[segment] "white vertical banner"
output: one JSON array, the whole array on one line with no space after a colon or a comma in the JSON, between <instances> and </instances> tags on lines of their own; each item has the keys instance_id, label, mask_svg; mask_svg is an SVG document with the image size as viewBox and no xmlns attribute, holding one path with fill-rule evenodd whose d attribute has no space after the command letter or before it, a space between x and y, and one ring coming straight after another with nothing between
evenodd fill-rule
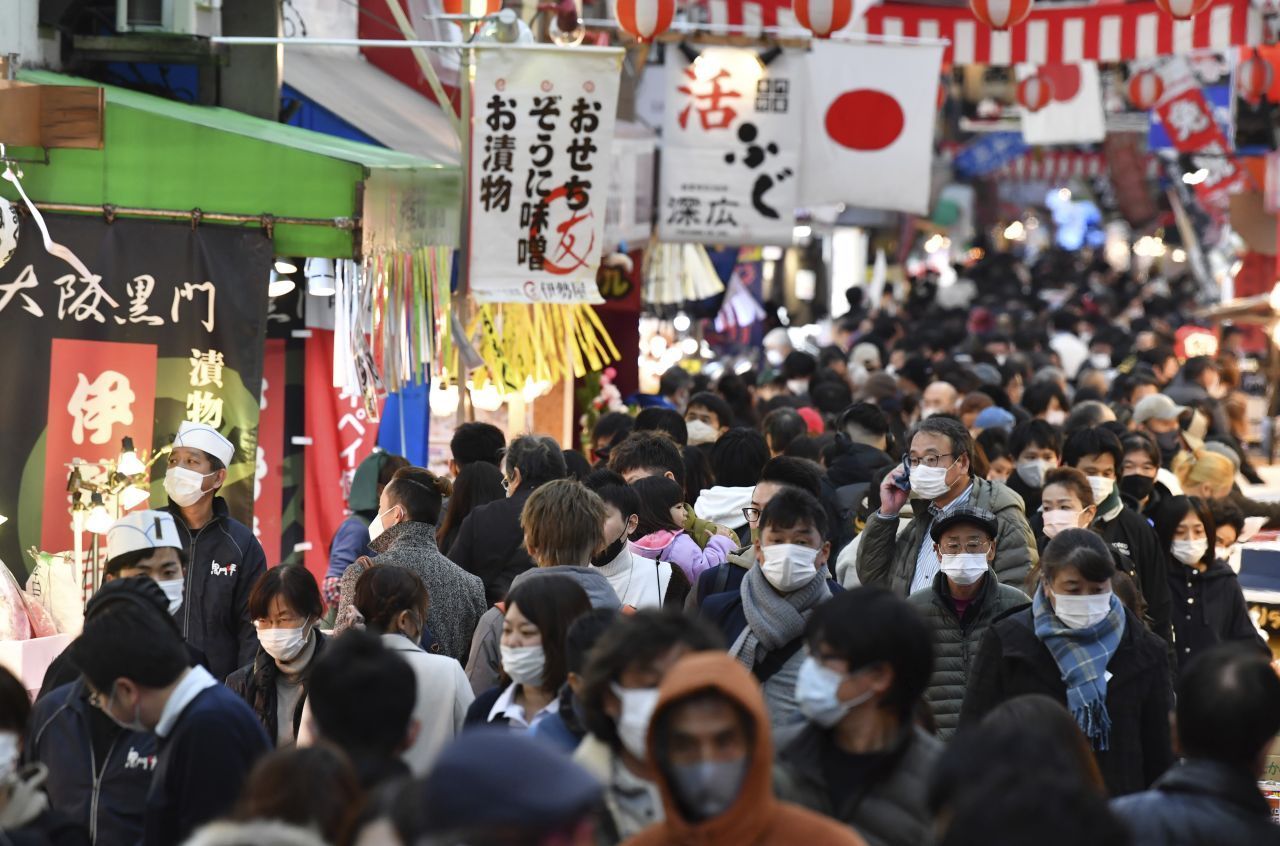
<instances>
[{"instance_id":1,"label":"white vertical banner","mask_svg":"<svg viewBox=\"0 0 1280 846\"><path fill-rule=\"evenodd\" d=\"M799 139L796 127L803 110L803 86L799 84L800 62L788 51L773 56L766 67L757 50L707 47L692 62L677 49L667 49L667 74L658 213L658 236L662 241L728 244L791 244L799 177Z\"/></svg>"},{"instance_id":2,"label":"white vertical banner","mask_svg":"<svg viewBox=\"0 0 1280 846\"><path fill-rule=\"evenodd\" d=\"M595 280L603 249L618 87L623 54L622 49L514 49L497 45L477 49L470 151L470 289L478 302L602 302Z\"/></svg>"},{"instance_id":3,"label":"white vertical banner","mask_svg":"<svg viewBox=\"0 0 1280 846\"><path fill-rule=\"evenodd\" d=\"M1018 82L1035 74L1049 82L1050 103L1034 113L1022 108L1021 125L1023 138L1028 145L1088 143L1101 142L1106 136L1105 118L1099 73L1096 62L1085 61L1073 64L1035 66L1027 64L1018 65L1016 71Z\"/></svg>"},{"instance_id":4,"label":"white vertical banner","mask_svg":"<svg viewBox=\"0 0 1280 846\"><path fill-rule=\"evenodd\" d=\"M814 40L807 61L808 104L802 126L803 160L800 199L802 206L841 203L866 208L925 214L929 207L934 132L943 44L921 45L848 44Z\"/></svg>"}]
</instances>

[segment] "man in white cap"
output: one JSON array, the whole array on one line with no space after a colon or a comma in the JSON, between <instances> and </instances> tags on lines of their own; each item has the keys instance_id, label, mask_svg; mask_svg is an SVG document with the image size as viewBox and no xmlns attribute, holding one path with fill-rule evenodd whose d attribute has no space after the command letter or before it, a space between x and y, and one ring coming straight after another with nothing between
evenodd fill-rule
<instances>
[{"instance_id":1,"label":"man in white cap","mask_svg":"<svg viewBox=\"0 0 1280 846\"><path fill-rule=\"evenodd\" d=\"M206 655L210 672L221 682L237 668L253 661L258 645L256 631L247 614L248 595L266 568L265 554L249 527L231 518L226 502L216 494L224 483L235 452L233 444L210 426L183 421L170 452L164 486L170 500L168 511L174 518L188 565L183 603L175 618L187 642Z\"/></svg>"},{"instance_id":2,"label":"man in white cap","mask_svg":"<svg viewBox=\"0 0 1280 846\"><path fill-rule=\"evenodd\" d=\"M1191 414L1191 409L1178 404L1166 394L1155 394L1142 398L1135 407L1132 420L1135 425L1145 430L1155 438L1161 452L1162 466L1168 469L1176 455L1187 447L1182 431L1181 422L1183 416Z\"/></svg>"},{"instance_id":3,"label":"man in white cap","mask_svg":"<svg viewBox=\"0 0 1280 846\"><path fill-rule=\"evenodd\" d=\"M103 576L104 580L137 576L147 576L155 580L168 599L168 611L175 614L183 602L185 564L181 538L173 516L169 512L147 510L128 513L115 522L107 533L107 557Z\"/></svg>"}]
</instances>

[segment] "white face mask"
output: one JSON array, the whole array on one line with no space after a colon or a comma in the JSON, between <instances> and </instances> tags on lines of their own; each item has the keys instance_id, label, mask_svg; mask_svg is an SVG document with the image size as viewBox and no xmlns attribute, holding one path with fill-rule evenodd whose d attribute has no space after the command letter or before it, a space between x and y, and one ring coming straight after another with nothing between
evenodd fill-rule
<instances>
[{"instance_id":1,"label":"white face mask","mask_svg":"<svg viewBox=\"0 0 1280 846\"><path fill-rule=\"evenodd\" d=\"M687 422L686 426L688 438L688 444L691 446L713 443L717 440L720 432L704 421L696 420Z\"/></svg>"},{"instance_id":2,"label":"white face mask","mask_svg":"<svg viewBox=\"0 0 1280 846\"><path fill-rule=\"evenodd\" d=\"M929 467L921 463L910 470L909 477L911 492L920 498L932 500L944 495L949 491L950 487L946 481L946 477L951 467L955 462L950 466Z\"/></svg>"},{"instance_id":3,"label":"white face mask","mask_svg":"<svg viewBox=\"0 0 1280 846\"><path fill-rule=\"evenodd\" d=\"M167 470L164 483L165 491L173 502L180 507L188 507L196 503L204 496L203 485L204 479L215 474L202 475L186 468L180 467L172 467Z\"/></svg>"},{"instance_id":4,"label":"white face mask","mask_svg":"<svg viewBox=\"0 0 1280 846\"><path fill-rule=\"evenodd\" d=\"M171 615L175 614L181 606L184 599L184 592L185 582L184 577L172 580L157 581L158 586L161 588L169 602L168 610Z\"/></svg>"},{"instance_id":5,"label":"white face mask","mask_svg":"<svg viewBox=\"0 0 1280 846\"><path fill-rule=\"evenodd\" d=\"M805 658L798 672L795 693L798 708L807 720L823 728L831 728L853 709L867 701L874 695L874 691L870 689L852 699L843 701L838 698L838 689L847 676L822 665L810 656Z\"/></svg>"},{"instance_id":6,"label":"white face mask","mask_svg":"<svg viewBox=\"0 0 1280 846\"><path fill-rule=\"evenodd\" d=\"M958 585L964 586L974 584L987 572L988 562L986 554L980 553L960 553L958 554L943 554L940 558L941 563L940 568L944 575Z\"/></svg>"},{"instance_id":7,"label":"white face mask","mask_svg":"<svg viewBox=\"0 0 1280 846\"><path fill-rule=\"evenodd\" d=\"M809 380L805 379L793 379L786 382L789 392L797 396L801 396L807 393L809 389Z\"/></svg>"},{"instance_id":8,"label":"white face mask","mask_svg":"<svg viewBox=\"0 0 1280 846\"><path fill-rule=\"evenodd\" d=\"M779 592L789 593L805 585L817 576L816 561L818 550L794 544L775 544L761 547L761 571L767 581Z\"/></svg>"},{"instance_id":9,"label":"white face mask","mask_svg":"<svg viewBox=\"0 0 1280 846\"><path fill-rule=\"evenodd\" d=\"M382 517L393 509L388 509L387 511L379 513L371 522L368 529L370 542L376 541L379 536L381 536L388 527L384 525ZM400 506L394 506L391 508L396 508Z\"/></svg>"},{"instance_id":10,"label":"white face mask","mask_svg":"<svg viewBox=\"0 0 1280 846\"><path fill-rule=\"evenodd\" d=\"M1063 409L1054 409L1046 412L1044 419L1050 424L1056 426L1060 426L1065 422L1067 414Z\"/></svg>"},{"instance_id":11,"label":"white face mask","mask_svg":"<svg viewBox=\"0 0 1280 846\"><path fill-rule=\"evenodd\" d=\"M500 648L502 668L514 683L536 687L541 685L545 667L545 654L542 646L510 647L501 644Z\"/></svg>"},{"instance_id":12,"label":"white face mask","mask_svg":"<svg viewBox=\"0 0 1280 846\"><path fill-rule=\"evenodd\" d=\"M1235 544L1230 545L1216 547L1215 558L1220 561L1228 561L1231 559L1235 549Z\"/></svg>"},{"instance_id":13,"label":"white face mask","mask_svg":"<svg viewBox=\"0 0 1280 846\"><path fill-rule=\"evenodd\" d=\"M1092 489L1095 503L1101 505L1111 494L1115 487L1115 480L1108 478L1096 476L1088 476L1087 478Z\"/></svg>"},{"instance_id":14,"label":"white face mask","mask_svg":"<svg viewBox=\"0 0 1280 846\"><path fill-rule=\"evenodd\" d=\"M1106 370L1110 368L1111 364L1111 355L1106 353L1095 353L1090 355L1089 361L1091 366L1097 370Z\"/></svg>"},{"instance_id":15,"label":"white face mask","mask_svg":"<svg viewBox=\"0 0 1280 846\"><path fill-rule=\"evenodd\" d=\"M1171 545L1171 553L1175 559L1186 565L1193 565L1201 561L1208 549L1208 542L1206 537L1198 540L1174 540Z\"/></svg>"},{"instance_id":16,"label":"white face mask","mask_svg":"<svg viewBox=\"0 0 1280 846\"><path fill-rule=\"evenodd\" d=\"M288 628L258 629L258 636L259 642L265 652L279 663L288 663L300 654L308 641L310 633L305 623L302 627Z\"/></svg>"},{"instance_id":17,"label":"white face mask","mask_svg":"<svg viewBox=\"0 0 1280 846\"><path fill-rule=\"evenodd\" d=\"M20 740L17 733L9 731L0 732L0 784L7 784L12 781L19 767L20 755Z\"/></svg>"},{"instance_id":18,"label":"white face mask","mask_svg":"<svg viewBox=\"0 0 1280 846\"><path fill-rule=\"evenodd\" d=\"M1073 528L1078 528L1081 512L1065 510L1055 510L1042 512L1044 532L1045 536L1051 539L1055 537L1063 530Z\"/></svg>"},{"instance_id":19,"label":"white face mask","mask_svg":"<svg viewBox=\"0 0 1280 846\"><path fill-rule=\"evenodd\" d=\"M1041 459L1034 459L1020 462L1016 466L1016 471L1020 479L1031 488L1042 488L1045 474L1051 467L1050 463Z\"/></svg>"},{"instance_id":20,"label":"white face mask","mask_svg":"<svg viewBox=\"0 0 1280 846\"><path fill-rule=\"evenodd\" d=\"M616 725L618 735L625 749L638 759L644 761L647 757L646 743L648 730L652 715L658 700L659 692L657 688L624 688L616 683L611 683L610 688L621 704L621 713Z\"/></svg>"},{"instance_id":21,"label":"white face mask","mask_svg":"<svg viewBox=\"0 0 1280 846\"><path fill-rule=\"evenodd\" d=\"M1109 590L1103 593L1092 595L1054 595L1054 613L1068 628L1079 629L1095 626L1109 614L1113 593Z\"/></svg>"}]
</instances>

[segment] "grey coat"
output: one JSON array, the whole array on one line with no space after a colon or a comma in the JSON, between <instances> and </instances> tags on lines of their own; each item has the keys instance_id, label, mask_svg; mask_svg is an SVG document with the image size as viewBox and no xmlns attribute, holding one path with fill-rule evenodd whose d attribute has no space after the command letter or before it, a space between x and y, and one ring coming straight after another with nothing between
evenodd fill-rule
<instances>
[{"instance_id":1,"label":"grey coat","mask_svg":"<svg viewBox=\"0 0 1280 846\"><path fill-rule=\"evenodd\" d=\"M872 846L929 846L932 842L932 819L925 805L929 778L943 747L941 741L914 725L905 727L900 740L868 775L862 790L833 802L821 764L821 747L834 742L828 732L807 723L796 734L784 730L777 733L778 752L774 770L775 791L778 799L795 803L849 825Z\"/></svg>"},{"instance_id":2,"label":"grey coat","mask_svg":"<svg viewBox=\"0 0 1280 846\"><path fill-rule=\"evenodd\" d=\"M877 513L869 517L859 543L856 567L862 585L883 587L903 597L908 595L915 572L917 559L922 543L933 543L927 533L932 521L929 503L922 501L912 501L914 516L910 524L898 535L898 518L886 519ZM974 477L972 491L967 502L969 506L987 510L996 516L999 529L994 569L1001 583L1021 587L1031 567L1038 563L1038 553L1033 535L1026 518L1022 499L1004 484Z\"/></svg>"},{"instance_id":3,"label":"grey coat","mask_svg":"<svg viewBox=\"0 0 1280 846\"><path fill-rule=\"evenodd\" d=\"M378 553L373 560L378 565L403 567L419 575L427 589L429 600L427 625L441 653L462 662L466 659L472 636L485 609L485 594L483 582L448 559L437 548L434 525L418 522L406 522L390 527L370 545ZM351 564L344 573L340 585L341 595L335 630L339 634L351 625L355 610L353 605L356 583L371 559L362 557Z\"/></svg>"},{"instance_id":4,"label":"grey coat","mask_svg":"<svg viewBox=\"0 0 1280 846\"><path fill-rule=\"evenodd\" d=\"M912 594L907 601L923 615L933 633L935 646L935 668L924 697L932 709L940 738L948 740L957 729L969 673L983 636L992 621L1008 611L1028 604L1030 600L1022 591L1008 585L997 583L993 571L989 571L962 620L957 616L950 595L950 584L942 572L937 575L932 586Z\"/></svg>"}]
</instances>

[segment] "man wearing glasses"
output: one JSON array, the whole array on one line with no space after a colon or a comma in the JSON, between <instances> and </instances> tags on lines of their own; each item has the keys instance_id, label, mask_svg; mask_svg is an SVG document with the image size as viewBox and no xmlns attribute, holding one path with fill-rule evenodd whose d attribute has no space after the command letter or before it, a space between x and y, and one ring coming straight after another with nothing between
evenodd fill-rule
<instances>
[{"instance_id":1,"label":"man wearing glasses","mask_svg":"<svg viewBox=\"0 0 1280 846\"><path fill-rule=\"evenodd\" d=\"M940 561L929 536L932 523L962 505L993 513L998 528L992 567L1000 582L1020 587L1038 556L1021 498L1002 483L988 481L972 473L974 445L970 433L959 419L945 415L936 415L921 422L911 438L909 451L900 467L887 474L880 488L881 506L868 520L857 553L857 572L862 584L882 586L904 597L930 586L940 570ZM913 501L913 522L897 537L898 516L910 497Z\"/></svg>"},{"instance_id":2,"label":"man wearing glasses","mask_svg":"<svg viewBox=\"0 0 1280 846\"><path fill-rule=\"evenodd\" d=\"M1031 602L1021 590L998 582L990 566L996 557L999 526L993 513L982 509L958 506L932 522L930 533L932 550L939 562L940 569L930 586L912 594L908 600L921 614L933 632L936 658L933 673L925 694L938 726L938 736L946 741L957 729L971 664L983 636L991 622L1006 612Z\"/></svg>"}]
</instances>

